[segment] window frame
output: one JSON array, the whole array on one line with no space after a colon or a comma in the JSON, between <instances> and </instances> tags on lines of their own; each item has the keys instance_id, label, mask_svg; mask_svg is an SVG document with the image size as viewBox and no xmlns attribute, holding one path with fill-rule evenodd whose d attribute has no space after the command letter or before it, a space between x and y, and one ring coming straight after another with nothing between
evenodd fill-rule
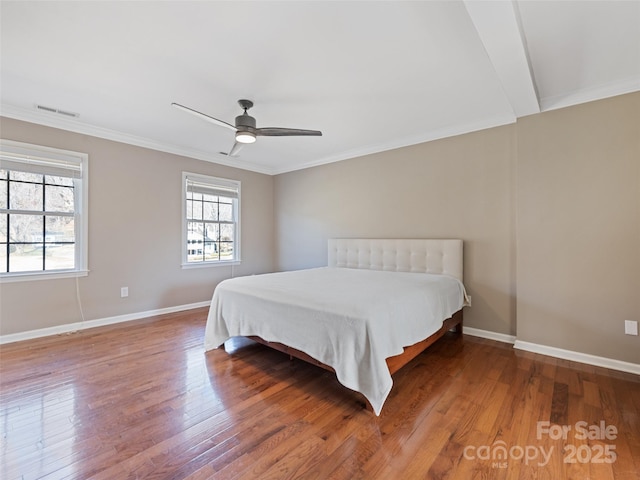
<instances>
[{"instance_id":1,"label":"window frame","mask_svg":"<svg viewBox=\"0 0 640 480\"><path fill-rule=\"evenodd\" d=\"M88 275L88 159L89 154L4 139L0 139L0 168L11 169L6 167L9 162L22 163L29 166L29 170L38 173L38 167L44 172L53 166L62 164L75 167L79 167L80 173L78 178L73 178L74 192L74 210L73 214L74 222L74 268L51 270L38 270L22 272L0 272L0 283L80 277ZM2 215L11 214L11 209L7 208L0 211Z\"/></svg>"},{"instance_id":2,"label":"window frame","mask_svg":"<svg viewBox=\"0 0 640 480\"><path fill-rule=\"evenodd\" d=\"M188 172L182 172L182 223L181 246L181 268L197 268L240 265L241 261L241 181L216 177L207 175ZM214 260L188 261L188 229L187 206L188 182L194 182L209 186L213 189L220 189L235 190L237 194L233 210L234 238L233 243L234 258L229 260Z\"/></svg>"}]
</instances>

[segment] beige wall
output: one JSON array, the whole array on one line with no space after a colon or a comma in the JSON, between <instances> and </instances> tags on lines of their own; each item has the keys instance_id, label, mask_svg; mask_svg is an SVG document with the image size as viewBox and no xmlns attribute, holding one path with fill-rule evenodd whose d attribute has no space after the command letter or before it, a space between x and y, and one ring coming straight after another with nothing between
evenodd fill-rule
<instances>
[{"instance_id":1,"label":"beige wall","mask_svg":"<svg viewBox=\"0 0 640 480\"><path fill-rule=\"evenodd\" d=\"M235 275L269 272L274 269L273 177L106 140L3 118L0 125L2 138L87 153L89 158L89 276L79 278L79 288L86 321L208 301L217 282L231 275L231 267L181 269L181 171L188 171L242 181L241 217L242 264L235 267ZM4 335L77 322L81 320L76 297L75 279L57 279L0 284L0 334ZM129 286L129 298L120 298L121 286Z\"/></svg>"},{"instance_id":2,"label":"beige wall","mask_svg":"<svg viewBox=\"0 0 640 480\"><path fill-rule=\"evenodd\" d=\"M326 240L331 237L458 237L465 240L465 282L474 304L465 314L466 326L517 336L518 340L640 364L640 337L624 335L624 319L640 320L640 93L627 95L519 119L516 125L497 128L276 176L275 193L277 265L283 270L322 265L326 263Z\"/></svg>"},{"instance_id":3,"label":"beige wall","mask_svg":"<svg viewBox=\"0 0 640 480\"><path fill-rule=\"evenodd\" d=\"M640 337L624 335L624 319L640 321L640 92L528 117L518 121L518 215L517 311L519 340L640 364Z\"/></svg>"},{"instance_id":4,"label":"beige wall","mask_svg":"<svg viewBox=\"0 0 640 480\"><path fill-rule=\"evenodd\" d=\"M396 238L462 238L465 242L464 280L467 288L472 297L473 307L465 315L466 325L515 336L515 278L513 169L515 153L515 126L512 125L381 153L277 176L275 186L276 240L279 268L284 270L327 265L327 239L333 237Z\"/></svg>"}]
</instances>

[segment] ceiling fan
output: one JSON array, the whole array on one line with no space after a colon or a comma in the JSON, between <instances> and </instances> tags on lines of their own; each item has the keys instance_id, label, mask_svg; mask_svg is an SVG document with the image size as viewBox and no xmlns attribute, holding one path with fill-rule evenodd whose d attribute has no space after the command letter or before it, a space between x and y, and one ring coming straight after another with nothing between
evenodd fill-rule
<instances>
[{"instance_id":1,"label":"ceiling fan","mask_svg":"<svg viewBox=\"0 0 640 480\"><path fill-rule=\"evenodd\" d=\"M177 103L172 103L173 106L181 110L195 115L214 124L231 129L235 131L235 142L227 156L236 156L243 145L256 142L256 136L321 136L323 132L315 130L295 129L290 128L270 127L257 128L255 118L249 115L246 111L253 107L253 102L245 99L239 99L238 103L244 112L235 118L235 126L231 124Z\"/></svg>"}]
</instances>

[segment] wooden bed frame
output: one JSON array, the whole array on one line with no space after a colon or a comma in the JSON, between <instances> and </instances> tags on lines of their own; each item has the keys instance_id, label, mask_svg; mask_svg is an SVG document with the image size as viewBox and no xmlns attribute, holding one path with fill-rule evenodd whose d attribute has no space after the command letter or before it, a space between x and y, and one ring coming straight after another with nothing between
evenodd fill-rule
<instances>
[{"instance_id":1,"label":"wooden bed frame","mask_svg":"<svg viewBox=\"0 0 640 480\"><path fill-rule=\"evenodd\" d=\"M328 267L336 267L405 272L414 272L449 275L463 281L463 242L459 239L330 239L328 243ZM448 331L454 329L457 333L462 334L463 315L462 308L444 321L440 329L429 337L415 344L405 347L403 353L386 359L387 366L391 375L396 372L444 335ZM335 373L334 369L303 352L278 342L269 342L255 336L249 336L250 339L287 354L292 358L297 358ZM373 411L369 401L365 398L367 409Z\"/></svg>"},{"instance_id":2,"label":"wooden bed frame","mask_svg":"<svg viewBox=\"0 0 640 480\"><path fill-rule=\"evenodd\" d=\"M462 334L463 326L463 311L459 310L449 318L443 321L442 327L435 333L423 340L410 346L405 347L403 353L386 359L387 366L391 375L399 370L452 329L458 334ZM335 371L332 367L321 362L301 351L277 342L270 342L256 336L248 336L249 339L289 355L290 359L296 358L335 373ZM373 412L373 408L365 397L365 403L368 410Z\"/></svg>"}]
</instances>

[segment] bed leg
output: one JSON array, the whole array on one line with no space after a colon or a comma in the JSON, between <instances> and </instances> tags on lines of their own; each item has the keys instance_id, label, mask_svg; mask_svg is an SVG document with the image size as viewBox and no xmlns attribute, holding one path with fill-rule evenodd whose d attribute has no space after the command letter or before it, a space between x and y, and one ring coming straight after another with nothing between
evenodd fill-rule
<instances>
[{"instance_id":1,"label":"bed leg","mask_svg":"<svg viewBox=\"0 0 640 480\"><path fill-rule=\"evenodd\" d=\"M453 317L455 319L459 322L455 325L454 330L456 334L462 334L463 332L463 312L464 311L460 310L454 314Z\"/></svg>"}]
</instances>

